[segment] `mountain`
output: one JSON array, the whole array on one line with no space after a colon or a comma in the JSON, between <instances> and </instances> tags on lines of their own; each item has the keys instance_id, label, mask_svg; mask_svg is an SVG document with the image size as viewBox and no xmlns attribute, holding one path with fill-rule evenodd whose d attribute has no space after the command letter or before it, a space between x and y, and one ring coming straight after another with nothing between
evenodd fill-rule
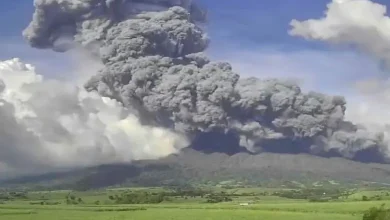
<instances>
[{"instance_id":1,"label":"mountain","mask_svg":"<svg viewBox=\"0 0 390 220\"><path fill-rule=\"evenodd\" d=\"M226 183L238 185L251 185L273 187L287 186L291 187L314 186L326 184L334 185L359 184L390 185L390 165L384 164L363 163L340 158L327 158L304 154L284 154L264 153L256 155L245 153L239 153L231 156L221 153L215 153L207 154L190 149L187 149L176 155L172 155L158 160L149 160L137 161L131 164L123 164L107 165L64 172L24 177L3 181L0 186L7 187L24 187L61 189L70 188L82 190L105 187L118 186L160 186L184 184L216 184Z\"/></svg>"}]
</instances>

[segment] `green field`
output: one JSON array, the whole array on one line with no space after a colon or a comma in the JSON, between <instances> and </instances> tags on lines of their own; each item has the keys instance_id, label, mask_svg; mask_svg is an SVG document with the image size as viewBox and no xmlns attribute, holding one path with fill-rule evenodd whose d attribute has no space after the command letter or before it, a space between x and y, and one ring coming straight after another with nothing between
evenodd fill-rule
<instances>
[{"instance_id":1,"label":"green field","mask_svg":"<svg viewBox=\"0 0 390 220\"><path fill-rule=\"evenodd\" d=\"M362 219L363 212L371 207L377 207L383 204L390 205L387 190L365 191L361 190L350 194L346 197L342 197L324 202L310 202L306 199L290 199L272 195L273 190L256 188L240 189L230 189L225 192L233 201L213 203L207 203L205 197L191 196L171 196L156 204L118 204L109 199L110 195L120 194L124 192L138 192L161 193L165 189L153 188L141 188L136 189L117 189L82 192L61 191L43 192L27 192L23 198L7 198L0 205L0 220L47 220L51 219L66 220L137 220L148 219L171 220L179 220L183 219L194 220L202 219L207 220L250 220L254 219L307 220L355 220ZM81 201L76 204L69 204L66 200ZM361 201L362 196L366 196L370 201ZM214 190L219 193L224 190ZM70 199L70 195L75 198Z\"/></svg>"},{"instance_id":2,"label":"green field","mask_svg":"<svg viewBox=\"0 0 390 220\"><path fill-rule=\"evenodd\" d=\"M359 217L345 214L321 213L307 213L295 212L252 210L236 209L232 210L216 209L199 209L195 208L190 210L177 208L153 208L143 211L123 211L101 212L87 210L57 210L45 209L34 211L5 210L0 212L0 219L19 220L25 220L29 219L34 220L56 219L63 220L107 220L112 219L119 220L132 219L136 220L147 219L176 220L188 219L191 220L206 219L210 220L219 219L235 220L258 219L274 219L309 220L314 219L325 220L333 219L337 220L352 219L360 219Z\"/></svg>"}]
</instances>

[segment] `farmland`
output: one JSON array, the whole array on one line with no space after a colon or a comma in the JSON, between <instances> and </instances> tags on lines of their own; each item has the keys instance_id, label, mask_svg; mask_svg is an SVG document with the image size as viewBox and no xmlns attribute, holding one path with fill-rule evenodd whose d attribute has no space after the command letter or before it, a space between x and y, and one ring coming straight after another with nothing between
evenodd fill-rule
<instances>
[{"instance_id":1,"label":"farmland","mask_svg":"<svg viewBox=\"0 0 390 220\"><path fill-rule=\"evenodd\" d=\"M99 220L150 219L173 220L187 219L191 220L200 219L215 220L213 219L249 220L253 219L308 220L314 219L355 220L362 219L364 211L372 207L378 207L384 204L390 206L390 199L389 192L385 189L363 189L348 191L329 189L303 189L299 190L251 188L229 189L214 188L210 189L192 189L191 190L158 188L119 188L117 189L105 189L90 191L77 192L65 190L61 191L12 192L4 190L1 195L0 214L0 219L9 220L44 220L48 219L71 220Z\"/></svg>"}]
</instances>

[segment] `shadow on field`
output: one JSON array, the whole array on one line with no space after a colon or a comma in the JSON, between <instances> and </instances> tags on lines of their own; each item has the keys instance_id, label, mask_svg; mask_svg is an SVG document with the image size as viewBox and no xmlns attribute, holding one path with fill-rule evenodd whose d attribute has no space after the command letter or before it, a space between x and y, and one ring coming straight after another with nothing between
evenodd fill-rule
<instances>
[{"instance_id":1,"label":"shadow on field","mask_svg":"<svg viewBox=\"0 0 390 220\"><path fill-rule=\"evenodd\" d=\"M0 212L0 217L3 216L7 216L22 215L27 215L38 214L38 212L34 211L22 211L18 212Z\"/></svg>"}]
</instances>

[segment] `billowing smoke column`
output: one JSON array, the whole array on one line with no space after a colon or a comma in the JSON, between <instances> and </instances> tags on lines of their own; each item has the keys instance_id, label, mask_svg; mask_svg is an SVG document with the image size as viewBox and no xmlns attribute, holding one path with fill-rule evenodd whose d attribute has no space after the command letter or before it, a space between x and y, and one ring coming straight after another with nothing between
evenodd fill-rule
<instances>
[{"instance_id":1,"label":"billowing smoke column","mask_svg":"<svg viewBox=\"0 0 390 220\"><path fill-rule=\"evenodd\" d=\"M35 0L36 10L31 23L24 32L24 36L33 47L42 48L51 48L58 51L65 51L77 45L81 45L100 58L105 67L85 84L87 91L97 91L100 95L117 100L136 112L142 123L153 126L160 125L186 135L193 140L193 148L213 148L211 141L217 137L222 138L218 142L228 144L223 138L237 140L235 148L230 152L238 151L240 146L253 153L264 151L281 152L308 152L321 155L341 155L348 158L370 161L382 160L381 155L387 154L387 145L381 133L371 133L363 127L344 120L346 102L343 97L334 97L312 92L304 95L296 84L275 79L265 80L254 78L241 79L227 62L211 62L202 52L207 48L209 41L206 34L200 26L206 19L206 13L191 0Z\"/></svg>"}]
</instances>

